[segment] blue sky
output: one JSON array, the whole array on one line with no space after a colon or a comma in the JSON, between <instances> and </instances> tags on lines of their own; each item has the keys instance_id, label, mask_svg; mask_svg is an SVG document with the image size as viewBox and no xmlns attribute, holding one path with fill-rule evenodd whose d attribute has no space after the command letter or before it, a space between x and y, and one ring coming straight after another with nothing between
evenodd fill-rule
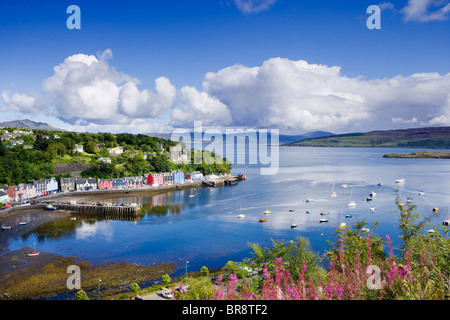
<instances>
[{"instance_id":1,"label":"blue sky","mask_svg":"<svg viewBox=\"0 0 450 320\"><path fill-rule=\"evenodd\" d=\"M343 132L431 125L450 125L450 2L437 0L383 1L263 0L144 1L17 1L0 4L0 35L3 43L0 52L0 107L4 120L28 118L79 131L169 131L177 127L191 127L194 120L202 120L206 126L223 128L230 127L279 128L282 132L297 133L315 130ZM75 82L63 77L64 72L90 56L95 56L103 67L83 66L81 75ZM381 30L370 30L366 27L367 7L374 4L381 7ZM81 8L81 30L71 30L66 27L67 7L74 4ZM62 64L59 75L53 68ZM101 97L117 97L108 102ZM79 55L75 62L67 58Z\"/></svg>"}]
</instances>

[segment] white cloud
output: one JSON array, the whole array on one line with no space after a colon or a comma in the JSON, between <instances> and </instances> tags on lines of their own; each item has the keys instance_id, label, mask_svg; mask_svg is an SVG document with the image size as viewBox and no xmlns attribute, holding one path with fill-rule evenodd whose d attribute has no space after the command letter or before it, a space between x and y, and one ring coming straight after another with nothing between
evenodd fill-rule
<instances>
[{"instance_id":1,"label":"white cloud","mask_svg":"<svg viewBox=\"0 0 450 320\"><path fill-rule=\"evenodd\" d=\"M175 98L176 90L167 78L161 77L155 80L156 92L145 89L141 91L137 88L138 80L116 70L107 63L112 56L111 50L106 50L97 57L92 55L78 54L68 57L59 65L54 67L54 74L43 82L43 88L55 108L53 115L71 124L79 122L104 124L119 123L126 123L135 118L157 117L170 108Z\"/></svg>"},{"instance_id":2,"label":"white cloud","mask_svg":"<svg viewBox=\"0 0 450 320\"><path fill-rule=\"evenodd\" d=\"M271 58L258 67L251 67L236 65L206 74L203 83L203 92L197 92L194 88L182 90L184 96L183 109L174 111L172 118L180 125L183 119L187 121L199 120L224 126L230 125L246 127L272 127L287 130L308 130L346 131L385 127L391 124L414 124L425 123L442 115L442 108L447 102L447 96L450 92L450 74L442 76L436 73L419 73L408 76L398 76L390 78L369 80L360 77L350 78L342 75L340 67L311 64L302 60L296 61L280 58ZM220 111L221 116L214 116L216 111L207 113L216 109ZM412 120L403 120L408 116Z\"/></svg>"},{"instance_id":3,"label":"white cloud","mask_svg":"<svg viewBox=\"0 0 450 320\"><path fill-rule=\"evenodd\" d=\"M180 103L183 109L178 108L173 110L172 117L172 124L175 126L191 126L195 120L201 120L204 126L223 125L227 125L231 123L231 116L230 111L225 104L221 102L216 98L210 96L205 92L198 92L196 88L187 86L185 86L179 90Z\"/></svg>"},{"instance_id":4,"label":"white cloud","mask_svg":"<svg viewBox=\"0 0 450 320\"><path fill-rule=\"evenodd\" d=\"M257 13L266 10L270 9L271 6L276 3L277 0L235 0L235 3L238 9L242 12L247 14L248 13Z\"/></svg>"},{"instance_id":5,"label":"white cloud","mask_svg":"<svg viewBox=\"0 0 450 320\"><path fill-rule=\"evenodd\" d=\"M395 11L395 6L390 2L381 2L383 3L379 3L378 5L382 11L389 10Z\"/></svg>"},{"instance_id":6,"label":"white cloud","mask_svg":"<svg viewBox=\"0 0 450 320\"><path fill-rule=\"evenodd\" d=\"M449 19L450 6L450 2L447 2L444 6L443 3L445 2L438 0L409 0L406 6L401 10L404 15L404 20L407 21L425 22L436 21L441 21Z\"/></svg>"},{"instance_id":7,"label":"white cloud","mask_svg":"<svg viewBox=\"0 0 450 320\"><path fill-rule=\"evenodd\" d=\"M20 94L16 93L11 96L9 92L3 91L1 94L2 99L7 108L2 111L17 111L21 110L27 113L36 113L39 111L36 107L37 96L29 94Z\"/></svg>"}]
</instances>

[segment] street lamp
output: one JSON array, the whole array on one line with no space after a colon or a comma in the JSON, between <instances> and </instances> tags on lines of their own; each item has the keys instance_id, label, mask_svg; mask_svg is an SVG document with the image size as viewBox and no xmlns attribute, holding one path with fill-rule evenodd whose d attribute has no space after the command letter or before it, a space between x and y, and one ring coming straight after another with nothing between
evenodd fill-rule
<instances>
[{"instance_id":1,"label":"street lamp","mask_svg":"<svg viewBox=\"0 0 450 320\"><path fill-rule=\"evenodd\" d=\"M98 300L100 300L101 299L100 294L100 289L101 279L99 279L98 282Z\"/></svg>"},{"instance_id":2,"label":"street lamp","mask_svg":"<svg viewBox=\"0 0 450 320\"><path fill-rule=\"evenodd\" d=\"M189 261L186 260L186 288L187 286L187 277L188 271L187 270Z\"/></svg>"}]
</instances>

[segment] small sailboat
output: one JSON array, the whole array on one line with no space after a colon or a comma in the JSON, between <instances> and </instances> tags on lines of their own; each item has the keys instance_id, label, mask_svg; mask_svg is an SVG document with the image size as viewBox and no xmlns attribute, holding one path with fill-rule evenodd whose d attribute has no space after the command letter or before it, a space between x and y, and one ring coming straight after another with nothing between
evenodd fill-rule
<instances>
[{"instance_id":1,"label":"small sailboat","mask_svg":"<svg viewBox=\"0 0 450 320\"><path fill-rule=\"evenodd\" d=\"M369 194L370 197L375 197L376 195L377 194L373 191L372 190Z\"/></svg>"},{"instance_id":2,"label":"small sailboat","mask_svg":"<svg viewBox=\"0 0 450 320\"><path fill-rule=\"evenodd\" d=\"M236 217L241 219L246 217L245 216L244 214L240 214Z\"/></svg>"},{"instance_id":3,"label":"small sailboat","mask_svg":"<svg viewBox=\"0 0 450 320\"><path fill-rule=\"evenodd\" d=\"M348 186L348 184L344 183L342 185L341 183L341 188L347 188Z\"/></svg>"},{"instance_id":4,"label":"small sailboat","mask_svg":"<svg viewBox=\"0 0 450 320\"><path fill-rule=\"evenodd\" d=\"M314 199L308 198L310 199L306 199L305 202L308 203L314 202Z\"/></svg>"},{"instance_id":5,"label":"small sailboat","mask_svg":"<svg viewBox=\"0 0 450 320\"><path fill-rule=\"evenodd\" d=\"M313 210L309 209L307 211L306 209L306 214L309 214L313 212L311 211Z\"/></svg>"},{"instance_id":6,"label":"small sailboat","mask_svg":"<svg viewBox=\"0 0 450 320\"><path fill-rule=\"evenodd\" d=\"M334 190L335 183L333 183L332 192L330 196L332 198L336 198L337 195L335 191Z\"/></svg>"},{"instance_id":7,"label":"small sailboat","mask_svg":"<svg viewBox=\"0 0 450 320\"><path fill-rule=\"evenodd\" d=\"M289 208L289 212L294 212L295 210L291 208L290 210Z\"/></svg>"},{"instance_id":8,"label":"small sailboat","mask_svg":"<svg viewBox=\"0 0 450 320\"><path fill-rule=\"evenodd\" d=\"M321 210L320 215L324 216L325 215L329 215L329 212L322 211Z\"/></svg>"},{"instance_id":9,"label":"small sailboat","mask_svg":"<svg viewBox=\"0 0 450 320\"><path fill-rule=\"evenodd\" d=\"M422 190L417 193L419 195L424 195L424 191Z\"/></svg>"},{"instance_id":10,"label":"small sailboat","mask_svg":"<svg viewBox=\"0 0 450 320\"><path fill-rule=\"evenodd\" d=\"M298 227L297 226L297 224L293 223L291 225L291 229Z\"/></svg>"},{"instance_id":11,"label":"small sailboat","mask_svg":"<svg viewBox=\"0 0 450 320\"><path fill-rule=\"evenodd\" d=\"M266 210L265 209L264 214L268 215L266 214L271 214L271 211L270 210Z\"/></svg>"},{"instance_id":12,"label":"small sailboat","mask_svg":"<svg viewBox=\"0 0 450 320\"><path fill-rule=\"evenodd\" d=\"M339 226L339 228L342 228L347 226L345 222L341 222Z\"/></svg>"},{"instance_id":13,"label":"small sailboat","mask_svg":"<svg viewBox=\"0 0 450 320\"><path fill-rule=\"evenodd\" d=\"M378 181L377 186L383 186L383 185L380 181L379 183Z\"/></svg>"},{"instance_id":14,"label":"small sailboat","mask_svg":"<svg viewBox=\"0 0 450 320\"><path fill-rule=\"evenodd\" d=\"M370 210L370 212L375 212L376 208L375 207L371 207Z\"/></svg>"},{"instance_id":15,"label":"small sailboat","mask_svg":"<svg viewBox=\"0 0 450 320\"><path fill-rule=\"evenodd\" d=\"M34 251L30 253L26 254L29 256L36 256L40 254L41 253L36 250L36 245L34 242Z\"/></svg>"},{"instance_id":16,"label":"small sailboat","mask_svg":"<svg viewBox=\"0 0 450 320\"><path fill-rule=\"evenodd\" d=\"M350 196L350 200L351 200L348 205L349 208L355 208L356 206L356 202L352 200L351 201L352 195L352 191L351 189Z\"/></svg>"},{"instance_id":17,"label":"small sailboat","mask_svg":"<svg viewBox=\"0 0 450 320\"><path fill-rule=\"evenodd\" d=\"M368 232L371 230L369 229L364 227L364 228L361 229L362 232Z\"/></svg>"},{"instance_id":18,"label":"small sailboat","mask_svg":"<svg viewBox=\"0 0 450 320\"><path fill-rule=\"evenodd\" d=\"M319 219L320 224L321 223L325 223L328 222L328 219L324 218L323 218Z\"/></svg>"},{"instance_id":19,"label":"small sailboat","mask_svg":"<svg viewBox=\"0 0 450 320\"><path fill-rule=\"evenodd\" d=\"M267 219L260 219L257 221L262 222L267 222Z\"/></svg>"},{"instance_id":20,"label":"small sailboat","mask_svg":"<svg viewBox=\"0 0 450 320\"><path fill-rule=\"evenodd\" d=\"M22 221L17 224L21 225L25 225L28 223L24 221Z\"/></svg>"},{"instance_id":21,"label":"small sailboat","mask_svg":"<svg viewBox=\"0 0 450 320\"><path fill-rule=\"evenodd\" d=\"M398 179L394 181L396 184L401 184L405 183L405 179L403 178L399 179Z\"/></svg>"},{"instance_id":22,"label":"small sailboat","mask_svg":"<svg viewBox=\"0 0 450 320\"><path fill-rule=\"evenodd\" d=\"M55 210L58 208L50 204L46 206L45 209L48 210Z\"/></svg>"},{"instance_id":23,"label":"small sailboat","mask_svg":"<svg viewBox=\"0 0 450 320\"><path fill-rule=\"evenodd\" d=\"M2 230L10 230L11 229L11 225L2 225Z\"/></svg>"},{"instance_id":24,"label":"small sailboat","mask_svg":"<svg viewBox=\"0 0 450 320\"><path fill-rule=\"evenodd\" d=\"M344 217L348 219L353 217L351 216L353 215L348 214Z\"/></svg>"}]
</instances>

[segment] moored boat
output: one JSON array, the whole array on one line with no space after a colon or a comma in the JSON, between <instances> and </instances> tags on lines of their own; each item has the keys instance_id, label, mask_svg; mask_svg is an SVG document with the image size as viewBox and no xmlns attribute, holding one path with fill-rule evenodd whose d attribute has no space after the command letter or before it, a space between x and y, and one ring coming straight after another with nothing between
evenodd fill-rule
<instances>
[{"instance_id":1,"label":"moored boat","mask_svg":"<svg viewBox=\"0 0 450 320\"><path fill-rule=\"evenodd\" d=\"M271 214L271 211L270 210L266 210L265 212L264 210L264 214Z\"/></svg>"},{"instance_id":2,"label":"moored boat","mask_svg":"<svg viewBox=\"0 0 450 320\"><path fill-rule=\"evenodd\" d=\"M11 226L9 225L2 225L2 229L5 230L10 230L11 228Z\"/></svg>"},{"instance_id":3,"label":"moored boat","mask_svg":"<svg viewBox=\"0 0 450 320\"><path fill-rule=\"evenodd\" d=\"M245 218L245 215L244 214L240 214L236 217L239 218Z\"/></svg>"},{"instance_id":4,"label":"moored boat","mask_svg":"<svg viewBox=\"0 0 450 320\"><path fill-rule=\"evenodd\" d=\"M58 208L50 204L48 205L46 205L45 208L47 210L55 210Z\"/></svg>"},{"instance_id":5,"label":"moored boat","mask_svg":"<svg viewBox=\"0 0 450 320\"><path fill-rule=\"evenodd\" d=\"M259 222L267 222L267 219L259 219Z\"/></svg>"},{"instance_id":6,"label":"moored boat","mask_svg":"<svg viewBox=\"0 0 450 320\"><path fill-rule=\"evenodd\" d=\"M297 224L293 223L291 225L291 229L298 227L297 226Z\"/></svg>"},{"instance_id":7,"label":"moored boat","mask_svg":"<svg viewBox=\"0 0 450 320\"><path fill-rule=\"evenodd\" d=\"M324 218L322 218L318 221L321 223L329 222L328 221L328 219Z\"/></svg>"}]
</instances>

